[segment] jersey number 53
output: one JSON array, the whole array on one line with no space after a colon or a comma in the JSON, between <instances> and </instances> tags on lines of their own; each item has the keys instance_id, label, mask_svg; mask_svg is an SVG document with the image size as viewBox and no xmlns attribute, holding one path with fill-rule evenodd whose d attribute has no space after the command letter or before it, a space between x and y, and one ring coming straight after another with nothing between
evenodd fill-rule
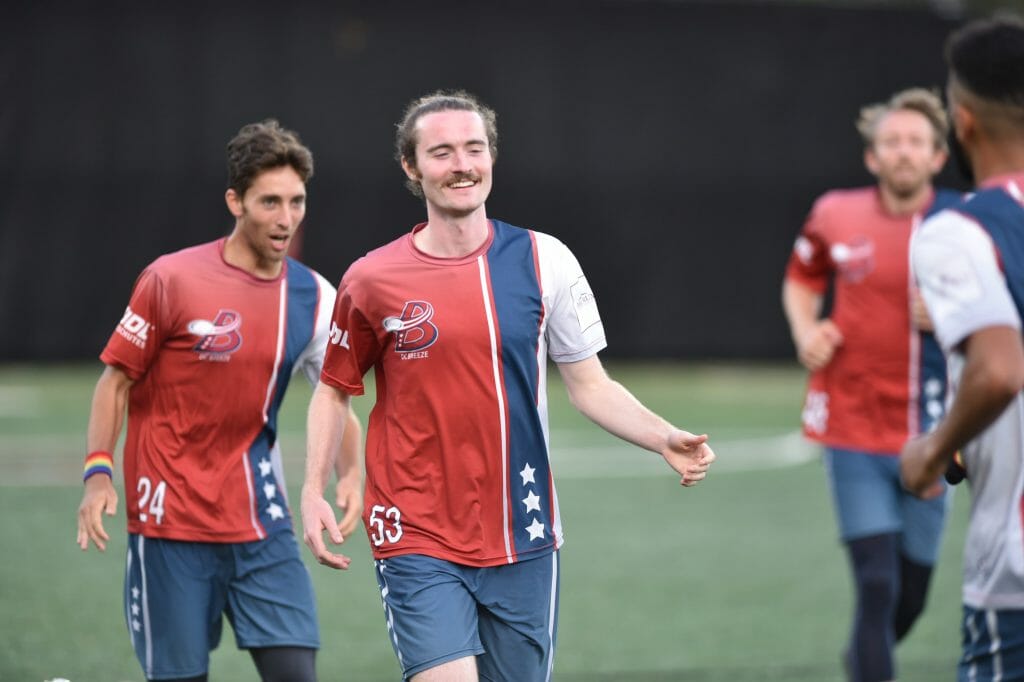
<instances>
[{"instance_id":1,"label":"jersey number 53","mask_svg":"<svg viewBox=\"0 0 1024 682\"><path fill-rule=\"evenodd\" d=\"M369 524L371 531L370 538L375 546L379 546L387 542L392 544L397 542L402 537L403 531L401 524L401 512L395 507L386 508L382 505L373 505L369 519Z\"/></svg>"}]
</instances>

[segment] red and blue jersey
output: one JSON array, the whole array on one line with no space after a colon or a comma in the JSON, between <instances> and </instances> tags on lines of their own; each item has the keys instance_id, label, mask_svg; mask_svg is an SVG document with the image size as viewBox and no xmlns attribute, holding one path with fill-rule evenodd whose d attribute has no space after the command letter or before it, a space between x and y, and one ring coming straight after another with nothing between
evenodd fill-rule
<instances>
[{"instance_id":1,"label":"red and blue jersey","mask_svg":"<svg viewBox=\"0 0 1024 682\"><path fill-rule=\"evenodd\" d=\"M942 189L936 193L924 215L893 215L884 208L877 187L830 191L817 200L795 244L784 276L823 295L831 284L834 295L831 318L844 336L830 363L810 376L803 416L804 434L829 446L896 456L909 436L929 430L943 414L946 388L945 361L933 335L919 332L911 325L910 298L909 244L912 233L923 217L957 202L960 194Z\"/></svg>"},{"instance_id":2,"label":"red and blue jersey","mask_svg":"<svg viewBox=\"0 0 1024 682\"><path fill-rule=\"evenodd\" d=\"M224 239L163 256L146 268L136 281L127 310L100 356L104 363L120 368L134 381L129 394L127 434L124 449L124 469L129 533L177 540L215 542L243 542L259 539L291 525L277 435L277 414L292 372L302 369L311 382L317 379L321 366L335 290L322 276L289 258L278 279L261 280L223 260Z\"/></svg>"},{"instance_id":3,"label":"red and blue jersey","mask_svg":"<svg viewBox=\"0 0 1024 682\"><path fill-rule=\"evenodd\" d=\"M354 396L364 393L363 376L373 366L378 397L369 419L366 438L366 482L364 519L376 559L413 552L472 566L497 565L548 554L562 544L561 518L550 464L546 393L546 361L573 362L592 356L607 345L594 296L577 261L565 244L550 236L492 220L487 240L476 252L460 258L435 258L416 249L412 235L424 225L353 263L340 284L321 380Z\"/></svg>"}]
</instances>

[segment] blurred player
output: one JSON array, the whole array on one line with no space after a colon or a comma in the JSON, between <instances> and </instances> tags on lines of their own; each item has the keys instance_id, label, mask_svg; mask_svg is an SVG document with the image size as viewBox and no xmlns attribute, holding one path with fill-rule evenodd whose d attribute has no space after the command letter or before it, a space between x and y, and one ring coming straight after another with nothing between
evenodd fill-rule
<instances>
[{"instance_id":1,"label":"blurred player","mask_svg":"<svg viewBox=\"0 0 1024 682\"><path fill-rule=\"evenodd\" d=\"M596 353L607 345L594 296L572 252L553 236L487 219L485 203L491 188L497 137L494 112L466 93L436 93L411 103L397 129L398 157L413 192L426 201L427 221L353 264L342 280L333 319L336 330L309 411L310 442L301 504L306 542L324 565L345 566L348 560L325 549L323 529L337 542L333 512L322 496L329 465L343 436L350 397L364 392L363 375L373 367L378 397L367 430L367 485L364 518L373 548L389 634L404 676L419 681L505 680L523 682L550 679L557 631L561 520L549 462L545 369L548 356L557 363L573 404L585 415L615 435L661 455L689 487L703 479L714 456L704 437L681 431L648 410L606 374Z\"/></svg>"},{"instance_id":2,"label":"blurred player","mask_svg":"<svg viewBox=\"0 0 1024 682\"><path fill-rule=\"evenodd\" d=\"M957 193L933 189L931 182L946 161L947 120L939 97L923 89L910 89L894 94L888 102L862 108L857 125L865 144L864 163L877 180L876 187L830 191L817 200L790 256L783 286L783 304L799 359L811 372L803 418L804 434L825 446L825 462L841 536L848 550L856 593L856 607L844 664L852 681L873 682L894 679L893 650L923 610L934 563L937 558L946 506L943 498L920 502L900 487L897 454L908 436L926 430L941 415L945 385L944 360L931 334L926 312L910 286L907 251L911 232L925 214L956 201ZM821 317L824 293L831 284L835 300L830 317Z\"/></svg>"},{"instance_id":3,"label":"blurred player","mask_svg":"<svg viewBox=\"0 0 1024 682\"><path fill-rule=\"evenodd\" d=\"M306 184L313 172L313 158L294 133L269 120L243 127L227 146L228 175L227 206L236 221L230 236L160 257L138 277L127 309L100 357L107 366L96 386L89 423L84 495L78 514L78 543L84 551L91 540L102 551L108 538L101 514L114 515L118 498L112 483L112 456L127 407L128 427L124 456L129 536L124 607L133 647L148 679L206 680L210 650L218 646L224 613L231 622L239 648L249 649L262 680L313 681L319 637L311 579L299 556L286 497L277 433L277 413L292 373L301 370L313 383L319 377L336 291L323 277L284 255L306 212ZM340 415L349 427L338 463L338 504L347 510L339 531L346 534L356 525L361 506L360 427L353 415Z\"/></svg>"},{"instance_id":4,"label":"blurred player","mask_svg":"<svg viewBox=\"0 0 1024 682\"><path fill-rule=\"evenodd\" d=\"M956 451L960 450L973 497L963 565L963 650L958 679L964 681L1024 680L1024 396L1024 350L1021 337L1021 317L1024 312L1024 22L1004 19L971 23L951 35L946 48L949 77L947 94L955 135L979 189L960 204L929 219L914 237L911 248L913 271L932 316L939 341L947 353L955 396L946 416L932 433L907 443L900 463L906 487L921 495L930 495Z\"/></svg>"}]
</instances>

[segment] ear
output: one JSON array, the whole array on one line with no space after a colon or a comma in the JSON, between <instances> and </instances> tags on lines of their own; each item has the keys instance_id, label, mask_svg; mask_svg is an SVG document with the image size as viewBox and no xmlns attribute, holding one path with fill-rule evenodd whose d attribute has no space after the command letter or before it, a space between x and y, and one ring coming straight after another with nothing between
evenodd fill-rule
<instances>
[{"instance_id":1,"label":"ear","mask_svg":"<svg viewBox=\"0 0 1024 682\"><path fill-rule=\"evenodd\" d=\"M978 121L974 112L962 104L958 103L954 103L951 108L951 115L953 127L958 140L962 143L975 135L978 125Z\"/></svg>"},{"instance_id":2,"label":"ear","mask_svg":"<svg viewBox=\"0 0 1024 682\"><path fill-rule=\"evenodd\" d=\"M863 158L865 167L868 169L871 174L877 177L879 173L879 166L877 158L871 146L865 148Z\"/></svg>"},{"instance_id":3,"label":"ear","mask_svg":"<svg viewBox=\"0 0 1024 682\"><path fill-rule=\"evenodd\" d=\"M401 160L401 164L404 171L409 179L416 182L420 182L422 178L421 174L415 166L410 164L407 159L403 157Z\"/></svg>"},{"instance_id":4,"label":"ear","mask_svg":"<svg viewBox=\"0 0 1024 682\"><path fill-rule=\"evenodd\" d=\"M234 217L239 218L244 214L244 208L242 198L234 189L229 188L225 194L225 199L228 210Z\"/></svg>"}]
</instances>

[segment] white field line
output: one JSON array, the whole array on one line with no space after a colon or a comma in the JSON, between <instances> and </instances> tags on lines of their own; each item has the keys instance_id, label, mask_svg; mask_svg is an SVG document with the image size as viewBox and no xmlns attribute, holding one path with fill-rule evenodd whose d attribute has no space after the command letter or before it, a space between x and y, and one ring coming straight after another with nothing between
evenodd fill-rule
<instances>
[{"instance_id":1,"label":"white field line","mask_svg":"<svg viewBox=\"0 0 1024 682\"><path fill-rule=\"evenodd\" d=\"M0 485L52 485L73 484L80 480L84 435L43 436L25 435L10 436L0 435L0 462L5 468L5 476L0 481ZM559 434L555 433L555 443L552 454L552 466L556 481L568 479L653 477L674 475L661 457L623 442L609 445L583 446L558 446ZM718 457L712 468L712 475L771 469L798 465L815 459L820 451L819 447L804 440L798 431L782 434L709 441ZM286 476L289 481L302 481L304 436L301 432L285 432L282 436ZM115 477L121 482L120 447L115 459Z\"/></svg>"}]
</instances>

